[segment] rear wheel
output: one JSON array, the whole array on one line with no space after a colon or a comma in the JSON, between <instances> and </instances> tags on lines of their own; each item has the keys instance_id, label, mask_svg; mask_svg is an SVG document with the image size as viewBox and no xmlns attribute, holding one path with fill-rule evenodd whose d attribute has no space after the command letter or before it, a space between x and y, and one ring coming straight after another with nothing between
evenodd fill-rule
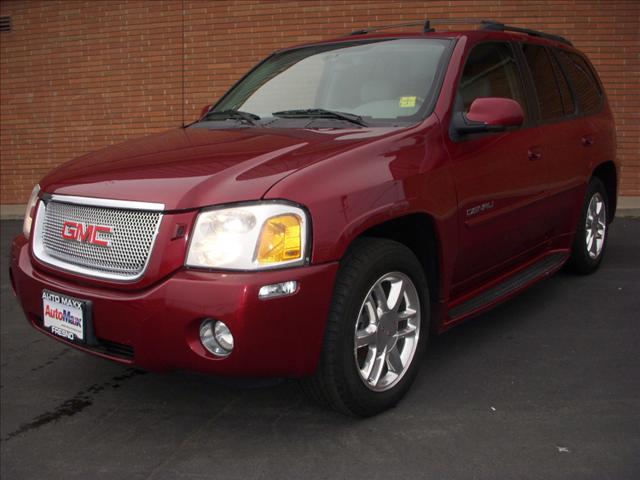
<instances>
[{"instance_id":1,"label":"rear wheel","mask_svg":"<svg viewBox=\"0 0 640 480\"><path fill-rule=\"evenodd\" d=\"M604 185L599 178L593 177L589 183L583 207L572 249L572 253L568 264L569 268L577 273L584 274L592 273L599 267L605 252L608 235L608 207L609 203Z\"/></svg>"},{"instance_id":2,"label":"rear wheel","mask_svg":"<svg viewBox=\"0 0 640 480\"><path fill-rule=\"evenodd\" d=\"M302 381L303 390L313 398L328 406L344 413L361 416L370 416L394 406L408 390L416 375L424 349L429 328L429 311L427 282L419 262L411 250L399 243L387 240L370 238L356 241L343 260L337 278L319 366L315 375Z\"/></svg>"}]
</instances>

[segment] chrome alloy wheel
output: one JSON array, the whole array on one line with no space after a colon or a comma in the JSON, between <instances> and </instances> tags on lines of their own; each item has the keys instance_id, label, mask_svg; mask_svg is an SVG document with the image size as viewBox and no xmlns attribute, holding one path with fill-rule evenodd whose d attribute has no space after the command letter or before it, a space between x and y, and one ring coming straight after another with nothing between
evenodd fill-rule
<instances>
[{"instance_id":1,"label":"chrome alloy wheel","mask_svg":"<svg viewBox=\"0 0 640 480\"><path fill-rule=\"evenodd\" d=\"M361 306L355 328L354 343L354 352L357 369L362 380L369 389L380 392L388 390L398 383L408 369L413 359L419 341L421 318L419 295L413 281L402 272L390 272L378 279L367 294Z\"/></svg>"},{"instance_id":2,"label":"chrome alloy wheel","mask_svg":"<svg viewBox=\"0 0 640 480\"><path fill-rule=\"evenodd\" d=\"M601 253L603 246L607 227L606 222L606 207L604 199L600 193L595 193L592 197L589 204L586 217L585 228L586 235L585 236L586 247L588 254L591 259L597 258Z\"/></svg>"}]
</instances>

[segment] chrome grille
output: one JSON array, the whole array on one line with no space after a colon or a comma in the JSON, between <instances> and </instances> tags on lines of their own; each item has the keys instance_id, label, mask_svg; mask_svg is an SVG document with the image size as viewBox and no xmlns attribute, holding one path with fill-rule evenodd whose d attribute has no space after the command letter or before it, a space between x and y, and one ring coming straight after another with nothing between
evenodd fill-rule
<instances>
[{"instance_id":1,"label":"chrome grille","mask_svg":"<svg viewBox=\"0 0 640 480\"><path fill-rule=\"evenodd\" d=\"M35 233L34 250L37 257L46 262L77 273L94 276L119 280L132 280L141 276L146 268L160 223L162 214L158 211L151 211L69 203L51 200L45 205L41 201ZM62 235L65 222L74 222L86 225L96 225L112 227L111 233L101 233L101 240L109 240L109 246L98 245L89 242L65 239Z\"/></svg>"}]
</instances>

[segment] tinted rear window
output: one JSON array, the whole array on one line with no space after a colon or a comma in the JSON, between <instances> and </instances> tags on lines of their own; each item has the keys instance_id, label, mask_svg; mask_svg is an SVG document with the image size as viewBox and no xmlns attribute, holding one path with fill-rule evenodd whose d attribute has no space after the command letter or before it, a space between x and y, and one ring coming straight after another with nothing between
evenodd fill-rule
<instances>
[{"instance_id":1,"label":"tinted rear window","mask_svg":"<svg viewBox=\"0 0 640 480\"><path fill-rule=\"evenodd\" d=\"M566 69L573 86L576 95L582 112L588 114L598 112L602 101L602 92L598 83L592 70L585 60L579 55L572 53L558 50L559 57Z\"/></svg>"},{"instance_id":2,"label":"tinted rear window","mask_svg":"<svg viewBox=\"0 0 640 480\"><path fill-rule=\"evenodd\" d=\"M555 60L547 49L538 45L524 44L523 49L526 60L532 75L536 91L539 110L541 120L546 120L557 119L570 114L575 110L570 90L566 80Z\"/></svg>"}]
</instances>

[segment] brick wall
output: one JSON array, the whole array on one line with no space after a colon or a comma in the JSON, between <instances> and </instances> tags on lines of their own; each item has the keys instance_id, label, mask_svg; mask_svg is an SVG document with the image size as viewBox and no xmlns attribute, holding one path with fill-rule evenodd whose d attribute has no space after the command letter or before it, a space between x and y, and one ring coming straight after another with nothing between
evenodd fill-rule
<instances>
[{"instance_id":1,"label":"brick wall","mask_svg":"<svg viewBox=\"0 0 640 480\"><path fill-rule=\"evenodd\" d=\"M623 163L621 194L640 197L640 0L541 0L375 1L227 1L177 0L27 1L5 0L0 3L0 15L12 17L13 31L1 33L0 146L1 189L0 204L24 203L33 184L55 166L85 152L130 138L180 125L183 118L183 85L181 73L184 51L184 118L195 119L202 106L215 100L250 67L274 49L294 44L335 37L357 28L425 18L488 18L565 35L590 56L604 81L616 117L619 146L618 157Z\"/></svg>"}]
</instances>

